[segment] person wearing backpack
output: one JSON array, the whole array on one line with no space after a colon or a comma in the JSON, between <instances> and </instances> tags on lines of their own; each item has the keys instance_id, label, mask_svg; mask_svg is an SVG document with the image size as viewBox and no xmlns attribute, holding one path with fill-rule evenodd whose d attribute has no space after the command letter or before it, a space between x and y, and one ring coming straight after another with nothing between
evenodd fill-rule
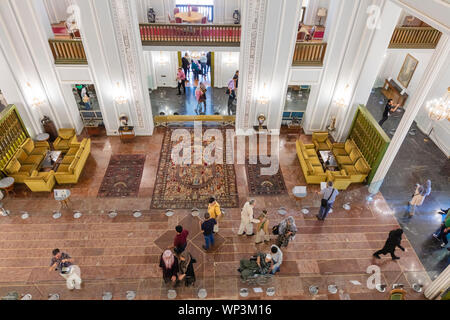
<instances>
[{"instance_id":1,"label":"person wearing backpack","mask_svg":"<svg viewBox=\"0 0 450 320\"><path fill-rule=\"evenodd\" d=\"M333 183L334 182L330 181L327 184L327 188L326 188L321 191L317 193L321 195L322 195L321 205L320 210L318 215L316 216L318 220L323 221L324 221L333 205L335 201L336 197L339 193L338 190L333 187Z\"/></svg>"}]
</instances>

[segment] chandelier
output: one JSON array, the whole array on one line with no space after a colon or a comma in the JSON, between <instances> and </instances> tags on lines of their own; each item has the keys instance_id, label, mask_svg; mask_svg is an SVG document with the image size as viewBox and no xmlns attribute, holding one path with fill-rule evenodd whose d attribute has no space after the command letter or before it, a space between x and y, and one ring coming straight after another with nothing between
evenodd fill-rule
<instances>
[{"instance_id":1,"label":"chandelier","mask_svg":"<svg viewBox=\"0 0 450 320\"><path fill-rule=\"evenodd\" d=\"M270 102L270 98L267 94L267 90L266 83L264 83L264 87L261 94L258 99L258 103L263 104L268 104Z\"/></svg>"},{"instance_id":2,"label":"chandelier","mask_svg":"<svg viewBox=\"0 0 450 320\"><path fill-rule=\"evenodd\" d=\"M31 106L37 108L41 106L46 102L38 96L33 88L29 82L27 82L28 91L30 96L31 96Z\"/></svg>"},{"instance_id":3,"label":"chandelier","mask_svg":"<svg viewBox=\"0 0 450 320\"><path fill-rule=\"evenodd\" d=\"M124 94L120 86L120 84L121 83L117 82L115 88L116 92L116 96L114 98L114 102L115 100L116 104L121 105L127 103L127 99Z\"/></svg>"},{"instance_id":4,"label":"chandelier","mask_svg":"<svg viewBox=\"0 0 450 320\"><path fill-rule=\"evenodd\" d=\"M440 121L446 119L450 121L450 87L449 87L446 95L443 97L429 101L426 104L426 108L428 112L429 118L436 121Z\"/></svg>"}]
</instances>

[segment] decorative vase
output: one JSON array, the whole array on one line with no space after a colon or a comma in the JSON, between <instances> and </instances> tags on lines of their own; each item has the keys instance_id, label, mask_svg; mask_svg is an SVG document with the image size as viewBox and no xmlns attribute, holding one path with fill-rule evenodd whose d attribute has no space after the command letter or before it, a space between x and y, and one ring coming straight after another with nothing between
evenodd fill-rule
<instances>
[{"instance_id":1,"label":"decorative vase","mask_svg":"<svg viewBox=\"0 0 450 320\"><path fill-rule=\"evenodd\" d=\"M153 8L149 8L148 13L148 22L151 23L155 23L156 21L156 14Z\"/></svg>"},{"instance_id":2,"label":"decorative vase","mask_svg":"<svg viewBox=\"0 0 450 320\"><path fill-rule=\"evenodd\" d=\"M233 14L234 24L240 24L241 15L240 14L239 10L236 9Z\"/></svg>"}]
</instances>

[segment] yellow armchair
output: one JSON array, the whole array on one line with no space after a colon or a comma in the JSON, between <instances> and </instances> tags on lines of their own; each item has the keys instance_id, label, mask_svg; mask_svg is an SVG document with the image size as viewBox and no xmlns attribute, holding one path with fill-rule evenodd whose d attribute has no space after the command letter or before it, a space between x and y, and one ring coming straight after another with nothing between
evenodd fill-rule
<instances>
[{"instance_id":1,"label":"yellow armchair","mask_svg":"<svg viewBox=\"0 0 450 320\"><path fill-rule=\"evenodd\" d=\"M58 137L54 142L53 144L55 149L61 151L67 151L73 146L71 145L76 145L78 142L76 135L75 129L59 129L58 132Z\"/></svg>"},{"instance_id":2,"label":"yellow armchair","mask_svg":"<svg viewBox=\"0 0 450 320\"><path fill-rule=\"evenodd\" d=\"M348 156L338 156L337 155L336 160L339 166L347 165L354 165L358 159L362 157L362 155L357 148L353 148Z\"/></svg>"},{"instance_id":3,"label":"yellow armchair","mask_svg":"<svg viewBox=\"0 0 450 320\"><path fill-rule=\"evenodd\" d=\"M75 184L77 183L90 153L91 145L91 139L83 139L77 152L73 155L66 155L63 160L63 163L59 167L55 175L56 181L60 184Z\"/></svg>"},{"instance_id":4,"label":"yellow armchair","mask_svg":"<svg viewBox=\"0 0 450 320\"><path fill-rule=\"evenodd\" d=\"M32 192L51 192L56 182L55 181L55 173L53 170L49 172L39 172L35 170L34 170L31 176L31 177L25 179L24 182Z\"/></svg>"},{"instance_id":5,"label":"yellow armchair","mask_svg":"<svg viewBox=\"0 0 450 320\"><path fill-rule=\"evenodd\" d=\"M29 164L21 164L18 159L14 156L9 162L5 169L4 170L6 174L10 177L14 177L15 183L24 183L25 179L30 177L32 173L37 167L37 165Z\"/></svg>"},{"instance_id":6,"label":"yellow armchair","mask_svg":"<svg viewBox=\"0 0 450 320\"><path fill-rule=\"evenodd\" d=\"M369 165L366 160L362 157L358 159L354 165L343 165L342 167L349 176L351 176L352 183L362 183L367 177L371 170L370 166Z\"/></svg>"},{"instance_id":7,"label":"yellow armchair","mask_svg":"<svg viewBox=\"0 0 450 320\"><path fill-rule=\"evenodd\" d=\"M321 151L325 151L332 150L333 146L328 136L328 132L313 132L312 136L312 140L315 147L316 152Z\"/></svg>"},{"instance_id":8,"label":"yellow armchair","mask_svg":"<svg viewBox=\"0 0 450 320\"><path fill-rule=\"evenodd\" d=\"M332 181L335 188L339 190L346 190L352 182L351 177L347 174L345 170L337 171L332 171L328 170L326 171L327 177L327 182Z\"/></svg>"},{"instance_id":9,"label":"yellow armchair","mask_svg":"<svg viewBox=\"0 0 450 320\"><path fill-rule=\"evenodd\" d=\"M298 157L305 179L308 184L319 184L326 181L327 177L324 171L316 153L313 144L304 144L299 140L297 140L296 145L297 153Z\"/></svg>"},{"instance_id":10,"label":"yellow armchair","mask_svg":"<svg viewBox=\"0 0 450 320\"><path fill-rule=\"evenodd\" d=\"M349 156L351 152L353 149L357 149L357 147L355 143L352 139L348 139L345 143L334 143L333 146L332 150L333 154L335 157L340 156Z\"/></svg>"},{"instance_id":11,"label":"yellow armchair","mask_svg":"<svg viewBox=\"0 0 450 320\"><path fill-rule=\"evenodd\" d=\"M45 155L50 148L49 143L45 141L39 142L34 142L31 138L27 138L21 147L29 156L34 155Z\"/></svg>"}]
</instances>

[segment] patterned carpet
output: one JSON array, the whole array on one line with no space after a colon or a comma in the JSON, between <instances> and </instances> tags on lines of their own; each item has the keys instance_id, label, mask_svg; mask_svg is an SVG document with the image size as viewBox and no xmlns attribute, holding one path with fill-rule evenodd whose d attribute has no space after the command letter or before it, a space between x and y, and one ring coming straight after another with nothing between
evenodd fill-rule
<instances>
[{"instance_id":1,"label":"patterned carpet","mask_svg":"<svg viewBox=\"0 0 450 320\"><path fill-rule=\"evenodd\" d=\"M151 205L152 209L165 209L169 208L176 209L207 208L208 200L213 195L222 207L229 208L238 207L239 203L234 165L229 165L225 164L227 149L225 145L223 151L223 164L217 164L209 165L205 164L179 165L174 164L171 158L172 150L181 142L172 142L171 139L173 129L168 129L165 134L162 146L161 153ZM191 134L191 145L193 145L194 135L194 129L185 129ZM203 141L203 147L209 145L211 141ZM218 129L221 131L225 142L225 129ZM192 159L194 159L193 153L194 148L191 148L192 152Z\"/></svg>"},{"instance_id":2,"label":"patterned carpet","mask_svg":"<svg viewBox=\"0 0 450 320\"><path fill-rule=\"evenodd\" d=\"M107 170L98 193L98 197L102 198L105 197L137 197L139 191L146 155L112 155Z\"/></svg>"},{"instance_id":3,"label":"patterned carpet","mask_svg":"<svg viewBox=\"0 0 450 320\"><path fill-rule=\"evenodd\" d=\"M246 169L248 185L249 193L251 195L272 195L285 194L287 191L280 167L276 175L271 176L265 175L261 175L261 168L270 167L270 165L262 165L258 159L258 164L250 164L247 158L246 165Z\"/></svg>"}]
</instances>

